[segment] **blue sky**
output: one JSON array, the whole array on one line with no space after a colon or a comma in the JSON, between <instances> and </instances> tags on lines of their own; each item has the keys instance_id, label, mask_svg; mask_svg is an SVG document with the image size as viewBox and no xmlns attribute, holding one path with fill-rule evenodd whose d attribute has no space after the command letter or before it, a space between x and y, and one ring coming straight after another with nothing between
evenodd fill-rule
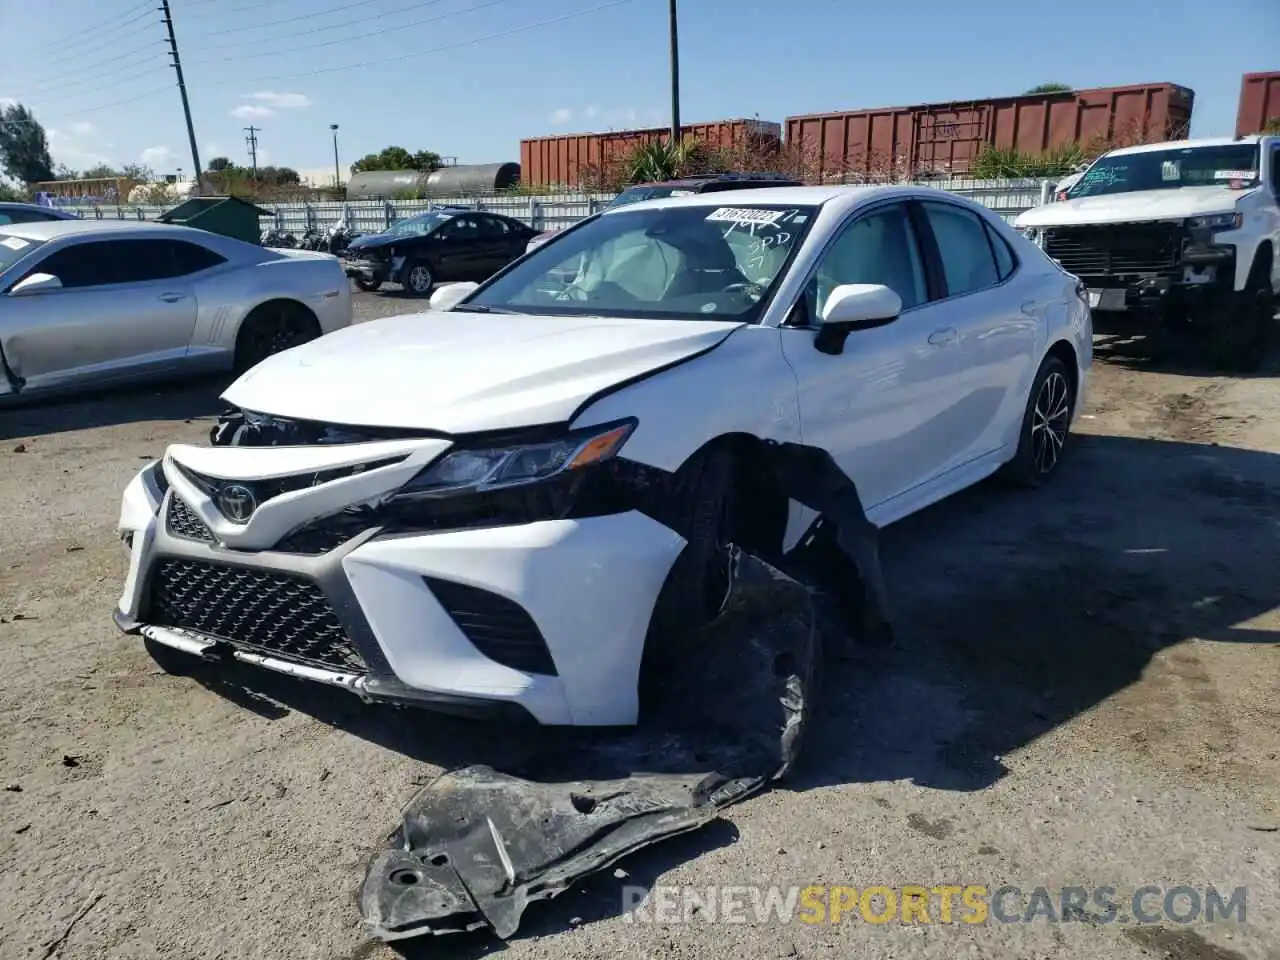
<instances>
[{"instance_id":1,"label":"blue sky","mask_svg":"<svg viewBox=\"0 0 1280 960\"><path fill-rule=\"evenodd\" d=\"M526 136L664 124L668 121L667 3L661 0L479 0L172 0L202 162L218 154L246 163L245 125L259 126L259 162L288 165L318 176L333 171L330 123L337 123L342 164L390 144L429 150L467 162L518 160L518 141ZM1280 69L1280 4L1275 0L1237 0L1224 8L1118 0L946 2L858 4L836 0L681 0L682 118L687 122L751 116L778 121L791 114L1015 94L1040 82L1057 81L1084 87L1170 81L1195 89L1194 135L1231 134L1242 72ZM192 170L186 132L154 0L61 0L43 5L25 0L0 0L0 97L27 103L50 132L54 159L82 169L96 162L146 162L160 173Z\"/></svg>"}]
</instances>

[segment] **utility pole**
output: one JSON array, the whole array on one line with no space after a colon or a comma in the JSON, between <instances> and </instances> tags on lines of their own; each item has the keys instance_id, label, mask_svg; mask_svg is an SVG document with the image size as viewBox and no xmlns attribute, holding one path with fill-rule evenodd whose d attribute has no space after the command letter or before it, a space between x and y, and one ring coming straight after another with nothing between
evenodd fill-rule
<instances>
[{"instance_id":1,"label":"utility pole","mask_svg":"<svg viewBox=\"0 0 1280 960\"><path fill-rule=\"evenodd\" d=\"M331 123L330 128L332 132L333 138L335 173L335 188L341 187L341 180L338 149L338 133L339 125L335 123Z\"/></svg>"},{"instance_id":2,"label":"utility pole","mask_svg":"<svg viewBox=\"0 0 1280 960\"><path fill-rule=\"evenodd\" d=\"M163 21L167 28L168 40L171 50L172 66L175 70L176 78L184 112L193 164L194 186L192 196L198 196L201 188L202 170L199 158L195 132L186 88L181 65L169 0L161 0L162 5L159 9L163 14Z\"/></svg>"},{"instance_id":3,"label":"utility pole","mask_svg":"<svg viewBox=\"0 0 1280 960\"><path fill-rule=\"evenodd\" d=\"M252 176L255 181L257 180L257 134L261 129L251 125L243 129L247 132L246 140L251 162Z\"/></svg>"},{"instance_id":4,"label":"utility pole","mask_svg":"<svg viewBox=\"0 0 1280 960\"><path fill-rule=\"evenodd\" d=\"M679 76L678 28L677 23L677 0L669 0L670 74L671 100L671 139L673 143L679 143L681 138Z\"/></svg>"}]
</instances>

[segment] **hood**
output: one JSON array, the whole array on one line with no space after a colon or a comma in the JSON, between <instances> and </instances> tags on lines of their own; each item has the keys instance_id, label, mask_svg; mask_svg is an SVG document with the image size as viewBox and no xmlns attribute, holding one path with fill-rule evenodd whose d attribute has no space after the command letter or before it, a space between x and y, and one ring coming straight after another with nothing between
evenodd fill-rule
<instances>
[{"instance_id":1,"label":"hood","mask_svg":"<svg viewBox=\"0 0 1280 960\"><path fill-rule=\"evenodd\" d=\"M1204 186L1114 194L1081 198L1047 204L1028 210L1016 218L1015 225L1020 228L1103 224L1124 222L1181 220L1189 217L1232 212L1246 191L1232 190L1225 186Z\"/></svg>"},{"instance_id":2,"label":"hood","mask_svg":"<svg viewBox=\"0 0 1280 960\"><path fill-rule=\"evenodd\" d=\"M223 399L242 408L287 418L355 425L440 431L451 434L510 429L568 421L581 406L601 391L716 347L743 324L692 320L639 320L445 312L431 312L380 319L344 328L264 360L231 385Z\"/></svg>"},{"instance_id":3,"label":"hood","mask_svg":"<svg viewBox=\"0 0 1280 960\"><path fill-rule=\"evenodd\" d=\"M383 233L361 235L352 240L347 249L354 250L373 248L386 245L398 238L389 232L381 232Z\"/></svg>"}]
</instances>

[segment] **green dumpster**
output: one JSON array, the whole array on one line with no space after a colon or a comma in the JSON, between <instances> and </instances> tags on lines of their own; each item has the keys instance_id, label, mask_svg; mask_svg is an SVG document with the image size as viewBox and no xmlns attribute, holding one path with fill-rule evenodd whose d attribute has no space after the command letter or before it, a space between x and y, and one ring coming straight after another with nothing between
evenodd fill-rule
<instances>
[{"instance_id":1,"label":"green dumpster","mask_svg":"<svg viewBox=\"0 0 1280 960\"><path fill-rule=\"evenodd\" d=\"M251 243L259 243L260 237L259 216L272 216L272 212L240 197L193 197L158 217L160 222L197 228L213 233Z\"/></svg>"}]
</instances>

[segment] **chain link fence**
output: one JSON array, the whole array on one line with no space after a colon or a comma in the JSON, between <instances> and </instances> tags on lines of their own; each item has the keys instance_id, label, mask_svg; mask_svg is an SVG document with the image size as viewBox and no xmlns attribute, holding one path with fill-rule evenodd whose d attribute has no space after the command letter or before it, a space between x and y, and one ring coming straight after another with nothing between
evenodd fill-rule
<instances>
[{"instance_id":1,"label":"chain link fence","mask_svg":"<svg viewBox=\"0 0 1280 960\"><path fill-rule=\"evenodd\" d=\"M427 200L298 202L260 205L275 212L261 219L261 230L275 229L300 237L308 228L323 229L342 218L357 233L378 233L399 220L442 206L459 206L511 216L540 231L562 229L604 208L615 193L539 196L465 196ZM992 208L1009 222L1024 211L1050 201L1055 181L1034 179L1013 180L935 180L914 184L963 196ZM77 207L75 211L89 218L154 220L170 207L133 205Z\"/></svg>"}]
</instances>

